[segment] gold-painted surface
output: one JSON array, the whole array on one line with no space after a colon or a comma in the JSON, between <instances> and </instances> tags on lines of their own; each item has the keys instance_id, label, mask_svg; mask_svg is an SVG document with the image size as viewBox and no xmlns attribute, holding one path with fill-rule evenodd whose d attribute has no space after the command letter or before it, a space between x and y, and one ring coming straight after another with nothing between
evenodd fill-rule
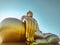
<instances>
[{"instance_id":1,"label":"gold-painted surface","mask_svg":"<svg viewBox=\"0 0 60 45\"><path fill-rule=\"evenodd\" d=\"M26 45L26 43L3 43L1 44L0 45ZM34 44L37 45L60 45L60 44ZM32 44L31 43L31 45L32 45Z\"/></svg>"},{"instance_id":2,"label":"gold-painted surface","mask_svg":"<svg viewBox=\"0 0 60 45\"><path fill-rule=\"evenodd\" d=\"M1 29L0 34L0 36L2 40L2 42L9 42L20 41L28 39L26 40L31 41L35 40L34 39L34 35L36 27L36 25L34 21L30 18L27 18L26 21L26 31L25 29L25 25L22 21L18 20L18 21L14 19L8 19L4 20L1 24L0 31ZM25 34L26 32L26 36ZM17 21L17 22L16 23L16 21Z\"/></svg>"},{"instance_id":3,"label":"gold-painted surface","mask_svg":"<svg viewBox=\"0 0 60 45\"><path fill-rule=\"evenodd\" d=\"M27 41L34 41L34 37L36 26L35 22L34 21L33 22L31 18L27 18L26 21L26 35Z\"/></svg>"},{"instance_id":4,"label":"gold-painted surface","mask_svg":"<svg viewBox=\"0 0 60 45\"><path fill-rule=\"evenodd\" d=\"M26 21L26 26L25 23L21 22L23 21L13 19L5 21L4 23L4 20L1 24L0 29L0 43L5 42L13 42L26 41L27 38L27 41L31 41L31 42L35 41L34 38L37 37L41 38L40 37L40 36L36 34L35 33L36 29L37 31L38 26L36 22L31 18L27 18ZM44 41L41 41L38 43L42 42ZM28 43L31 45L34 45L32 44ZM37 39L38 38L36 38L36 39ZM37 43L36 42L36 44L37 44Z\"/></svg>"},{"instance_id":5,"label":"gold-painted surface","mask_svg":"<svg viewBox=\"0 0 60 45\"><path fill-rule=\"evenodd\" d=\"M1 22L2 25L0 29L1 31L0 32L0 36L2 40L2 42L15 42L16 40L16 42L20 41L24 41L25 39L25 27L24 23L23 23L20 21L17 22L13 20L14 21L9 20L4 23L2 24Z\"/></svg>"}]
</instances>

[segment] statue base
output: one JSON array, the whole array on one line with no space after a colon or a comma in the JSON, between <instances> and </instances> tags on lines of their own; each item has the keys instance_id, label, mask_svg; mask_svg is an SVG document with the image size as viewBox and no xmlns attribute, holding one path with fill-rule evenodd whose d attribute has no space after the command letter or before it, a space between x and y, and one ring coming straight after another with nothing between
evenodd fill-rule
<instances>
[{"instance_id":1,"label":"statue base","mask_svg":"<svg viewBox=\"0 0 60 45\"><path fill-rule=\"evenodd\" d=\"M0 45L26 45L26 43L3 43L1 44ZM30 44L33 45L60 45L60 44L49 44L45 43L47 44Z\"/></svg>"}]
</instances>

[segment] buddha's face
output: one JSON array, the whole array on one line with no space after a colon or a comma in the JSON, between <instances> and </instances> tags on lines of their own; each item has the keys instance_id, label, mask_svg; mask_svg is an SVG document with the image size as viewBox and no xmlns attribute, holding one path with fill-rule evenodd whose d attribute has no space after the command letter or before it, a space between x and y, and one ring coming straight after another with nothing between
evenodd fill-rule
<instances>
[{"instance_id":1,"label":"buddha's face","mask_svg":"<svg viewBox=\"0 0 60 45\"><path fill-rule=\"evenodd\" d=\"M32 13L28 13L27 16L32 17L33 16Z\"/></svg>"}]
</instances>

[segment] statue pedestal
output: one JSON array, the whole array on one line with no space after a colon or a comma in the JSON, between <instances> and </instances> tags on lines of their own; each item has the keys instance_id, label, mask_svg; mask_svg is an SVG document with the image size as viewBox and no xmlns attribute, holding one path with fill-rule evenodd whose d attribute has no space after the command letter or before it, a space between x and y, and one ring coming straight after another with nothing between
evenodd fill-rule
<instances>
[{"instance_id":1,"label":"statue pedestal","mask_svg":"<svg viewBox=\"0 0 60 45\"><path fill-rule=\"evenodd\" d=\"M3 43L1 44L0 45L27 45L24 43Z\"/></svg>"},{"instance_id":2,"label":"statue pedestal","mask_svg":"<svg viewBox=\"0 0 60 45\"><path fill-rule=\"evenodd\" d=\"M3 43L1 44L0 45L27 45L24 43ZM58 44L33 44L36 45L60 45Z\"/></svg>"}]
</instances>

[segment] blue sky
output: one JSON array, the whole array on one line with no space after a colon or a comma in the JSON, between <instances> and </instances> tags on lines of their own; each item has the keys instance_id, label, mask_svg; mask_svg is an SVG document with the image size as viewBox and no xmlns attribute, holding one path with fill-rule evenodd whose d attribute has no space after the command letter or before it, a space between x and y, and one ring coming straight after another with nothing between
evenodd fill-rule
<instances>
[{"instance_id":1,"label":"blue sky","mask_svg":"<svg viewBox=\"0 0 60 45\"><path fill-rule=\"evenodd\" d=\"M4 18L11 17L12 17L20 19L22 17L20 16L26 15L26 13L30 10L33 12L34 16L34 17L37 21L39 25L39 27L44 34L44 32L47 33L52 33L57 35L60 36L60 0L0 0L0 23Z\"/></svg>"}]
</instances>

